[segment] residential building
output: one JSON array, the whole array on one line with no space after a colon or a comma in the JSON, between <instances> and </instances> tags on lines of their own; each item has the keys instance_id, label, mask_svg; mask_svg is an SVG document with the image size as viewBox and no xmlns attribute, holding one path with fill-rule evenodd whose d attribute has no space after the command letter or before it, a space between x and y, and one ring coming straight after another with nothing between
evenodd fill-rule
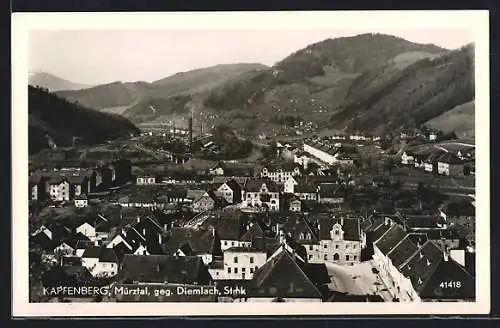
<instances>
[{"instance_id":1,"label":"residential building","mask_svg":"<svg viewBox=\"0 0 500 328\"><path fill-rule=\"evenodd\" d=\"M48 190L50 198L55 201L70 201L71 189L70 191L71 186L68 180L64 177L58 176L54 176L48 180L47 184L48 186Z\"/></svg>"},{"instance_id":2,"label":"residential building","mask_svg":"<svg viewBox=\"0 0 500 328\"><path fill-rule=\"evenodd\" d=\"M319 186L318 197L318 202L324 204L340 204L344 202L345 194L345 188L340 185L330 184L322 184Z\"/></svg>"},{"instance_id":3,"label":"residential building","mask_svg":"<svg viewBox=\"0 0 500 328\"><path fill-rule=\"evenodd\" d=\"M231 179L219 186L216 191L216 194L224 198L228 204L236 204L240 202L241 202L242 194L242 190L240 186L234 179Z\"/></svg>"},{"instance_id":4,"label":"residential building","mask_svg":"<svg viewBox=\"0 0 500 328\"><path fill-rule=\"evenodd\" d=\"M283 184L283 192L287 194L294 194L294 189L298 184L297 180L292 176L290 176Z\"/></svg>"},{"instance_id":5,"label":"residential building","mask_svg":"<svg viewBox=\"0 0 500 328\"><path fill-rule=\"evenodd\" d=\"M214 263L214 266L208 268L214 280L250 280L253 278L255 271L263 265L267 259L267 255L264 251L249 247L232 247L224 250L223 261L223 265L216 265L219 263Z\"/></svg>"},{"instance_id":6,"label":"residential building","mask_svg":"<svg viewBox=\"0 0 500 328\"><path fill-rule=\"evenodd\" d=\"M205 192L202 196L197 199L193 201L192 205L191 205L193 212L197 213L204 212L208 210L214 209L216 204L215 197L215 196L212 192L212 197L209 192Z\"/></svg>"},{"instance_id":7,"label":"residential building","mask_svg":"<svg viewBox=\"0 0 500 328\"><path fill-rule=\"evenodd\" d=\"M75 206L78 207L87 207L88 205L88 199L87 195L83 194L80 195L75 197L74 202Z\"/></svg>"},{"instance_id":8,"label":"residential building","mask_svg":"<svg viewBox=\"0 0 500 328\"><path fill-rule=\"evenodd\" d=\"M296 215L295 217L291 217L281 228L284 234L304 247L307 254L307 257L303 260L313 263L322 263L324 258L321 250L320 249L320 243L317 231L313 227L311 223L306 218L301 215Z\"/></svg>"},{"instance_id":9,"label":"residential building","mask_svg":"<svg viewBox=\"0 0 500 328\"><path fill-rule=\"evenodd\" d=\"M300 260L292 253L284 249L280 249L274 257L269 258L267 262L255 272L252 282L252 287L248 294L246 301L251 302L322 302L323 296L317 285L313 282L303 269L305 263Z\"/></svg>"},{"instance_id":10,"label":"residential building","mask_svg":"<svg viewBox=\"0 0 500 328\"><path fill-rule=\"evenodd\" d=\"M224 167L222 163L218 163L218 164L208 170L208 174L210 175L219 176L223 176L224 174Z\"/></svg>"},{"instance_id":11,"label":"residential building","mask_svg":"<svg viewBox=\"0 0 500 328\"><path fill-rule=\"evenodd\" d=\"M265 206L271 211L279 211L280 201L280 194L279 189L275 182L267 179L251 179L246 182L244 188L244 192L243 207L256 207L261 208Z\"/></svg>"},{"instance_id":12,"label":"residential building","mask_svg":"<svg viewBox=\"0 0 500 328\"><path fill-rule=\"evenodd\" d=\"M294 212L300 212L301 210L301 200L295 197L291 199L289 203L289 211Z\"/></svg>"},{"instance_id":13,"label":"residential building","mask_svg":"<svg viewBox=\"0 0 500 328\"><path fill-rule=\"evenodd\" d=\"M406 165L414 165L415 155L413 152L407 150L403 152L401 159L401 164Z\"/></svg>"},{"instance_id":14,"label":"residential building","mask_svg":"<svg viewBox=\"0 0 500 328\"><path fill-rule=\"evenodd\" d=\"M101 278L108 277L112 277L117 275L118 271L118 267L119 261L113 249L105 247L92 247L85 250L82 255L82 266L88 269L92 276Z\"/></svg>"},{"instance_id":15,"label":"residential building","mask_svg":"<svg viewBox=\"0 0 500 328\"><path fill-rule=\"evenodd\" d=\"M141 185L151 184L155 184L156 182L156 177L151 175L140 175L136 177L136 184Z\"/></svg>"},{"instance_id":16,"label":"residential building","mask_svg":"<svg viewBox=\"0 0 500 328\"><path fill-rule=\"evenodd\" d=\"M260 173L260 177L265 179L269 179L274 182L278 183L282 183L286 181L289 177L301 175L300 167L295 164L291 163L281 163L277 164L270 164L263 167Z\"/></svg>"},{"instance_id":17,"label":"residential building","mask_svg":"<svg viewBox=\"0 0 500 328\"><path fill-rule=\"evenodd\" d=\"M464 176L464 164L462 160L457 156L449 152L439 157L437 161L438 168L437 170L438 174L450 176Z\"/></svg>"}]
</instances>

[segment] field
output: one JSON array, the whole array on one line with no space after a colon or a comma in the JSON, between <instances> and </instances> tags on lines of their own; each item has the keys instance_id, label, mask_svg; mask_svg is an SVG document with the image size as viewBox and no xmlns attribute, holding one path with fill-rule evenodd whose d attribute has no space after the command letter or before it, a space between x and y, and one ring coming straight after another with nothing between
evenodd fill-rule
<instances>
[{"instance_id":1,"label":"field","mask_svg":"<svg viewBox=\"0 0 500 328\"><path fill-rule=\"evenodd\" d=\"M427 126L438 129L444 132L449 132L453 131L460 137L475 137L475 104L473 100L455 107L449 111L437 117L432 119L426 123Z\"/></svg>"}]
</instances>

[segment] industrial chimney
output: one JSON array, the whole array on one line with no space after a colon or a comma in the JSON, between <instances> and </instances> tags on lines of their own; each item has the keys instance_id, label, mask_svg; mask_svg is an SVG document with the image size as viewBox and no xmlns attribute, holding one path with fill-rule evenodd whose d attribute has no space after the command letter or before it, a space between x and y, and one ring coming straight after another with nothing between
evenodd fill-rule
<instances>
[{"instance_id":1,"label":"industrial chimney","mask_svg":"<svg viewBox=\"0 0 500 328\"><path fill-rule=\"evenodd\" d=\"M193 130L193 117L191 113L191 117L190 115L188 124L189 128L189 148L191 151L192 147Z\"/></svg>"}]
</instances>

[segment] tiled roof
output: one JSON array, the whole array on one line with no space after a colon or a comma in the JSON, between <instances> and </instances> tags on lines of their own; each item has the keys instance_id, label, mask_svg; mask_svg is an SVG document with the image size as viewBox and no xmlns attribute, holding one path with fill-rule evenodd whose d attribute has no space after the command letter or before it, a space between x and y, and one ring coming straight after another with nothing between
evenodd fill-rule
<instances>
[{"instance_id":1,"label":"tiled roof","mask_svg":"<svg viewBox=\"0 0 500 328\"><path fill-rule=\"evenodd\" d=\"M355 241L361 241L360 220L357 218L344 218L343 220L339 218L321 218L319 222L320 222L320 236L319 236L321 240L331 240L330 232L335 224L340 223L344 232L344 240Z\"/></svg>"},{"instance_id":2,"label":"tiled roof","mask_svg":"<svg viewBox=\"0 0 500 328\"><path fill-rule=\"evenodd\" d=\"M322 294L295 261L290 253L283 249L281 252L267 262L255 272L253 280L253 287L250 292L251 297L258 298L280 297L285 298L322 298Z\"/></svg>"},{"instance_id":3,"label":"tiled roof","mask_svg":"<svg viewBox=\"0 0 500 328\"><path fill-rule=\"evenodd\" d=\"M277 184L271 180L267 179L250 179L248 180L247 180L245 185L244 190L248 192L259 192L264 184L266 185L267 189L271 192L279 192L279 189Z\"/></svg>"},{"instance_id":4,"label":"tiled roof","mask_svg":"<svg viewBox=\"0 0 500 328\"><path fill-rule=\"evenodd\" d=\"M406 233L404 231L402 227L394 223L390 228L375 244L380 251L385 255L386 255L401 241L406 237Z\"/></svg>"},{"instance_id":5,"label":"tiled roof","mask_svg":"<svg viewBox=\"0 0 500 328\"><path fill-rule=\"evenodd\" d=\"M437 299L444 300L448 299L469 300L475 300L475 279L465 268L450 258L446 262L443 257L439 261L439 263L425 283L423 287L420 288L419 296L423 299ZM443 282L447 283L460 282L460 288L450 288L450 286L442 286Z\"/></svg>"},{"instance_id":6,"label":"tiled roof","mask_svg":"<svg viewBox=\"0 0 500 328\"><path fill-rule=\"evenodd\" d=\"M468 201L457 201L453 202L450 202L445 205L442 210L448 216L475 216L476 208Z\"/></svg>"},{"instance_id":7,"label":"tiled roof","mask_svg":"<svg viewBox=\"0 0 500 328\"><path fill-rule=\"evenodd\" d=\"M312 184L299 184L295 186L294 187L294 193L316 193L316 187Z\"/></svg>"},{"instance_id":8,"label":"tiled roof","mask_svg":"<svg viewBox=\"0 0 500 328\"><path fill-rule=\"evenodd\" d=\"M155 282L164 282L186 284L207 284L211 279L207 268L203 263L201 258L197 256L180 256L158 255L125 255L123 259L120 275L124 281Z\"/></svg>"},{"instance_id":9,"label":"tiled roof","mask_svg":"<svg viewBox=\"0 0 500 328\"><path fill-rule=\"evenodd\" d=\"M438 219L436 216L422 215L416 216L418 215L411 215L413 216L408 216L403 219L403 221L405 225L408 229L429 228L435 228L437 227Z\"/></svg>"},{"instance_id":10,"label":"tiled roof","mask_svg":"<svg viewBox=\"0 0 500 328\"><path fill-rule=\"evenodd\" d=\"M393 265L397 268L409 259L419 248L411 239L407 234L404 239L399 242L387 255L391 260Z\"/></svg>"},{"instance_id":11,"label":"tiled roof","mask_svg":"<svg viewBox=\"0 0 500 328\"><path fill-rule=\"evenodd\" d=\"M264 234L263 230L260 226L259 224L252 224L249 228L243 235L241 238L241 241L248 242L253 242L256 238L260 238L264 236Z\"/></svg>"},{"instance_id":12,"label":"tiled roof","mask_svg":"<svg viewBox=\"0 0 500 328\"><path fill-rule=\"evenodd\" d=\"M231 247L227 249L226 248L225 252L230 252L247 253L260 253L264 251L253 247Z\"/></svg>"},{"instance_id":13,"label":"tiled roof","mask_svg":"<svg viewBox=\"0 0 500 328\"><path fill-rule=\"evenodd\" d=\"M211 217L204 222L202 226L206 228L213 226L222 240L240 240L246 231L245 226L246 226L244 217L242 216L240 212L233 213L231 212L223 212L218 214L214 217Z\"/></svg>"},{"instance_id":14,"label":"tiled roof","mask_svg":"<svg viewBox=\"0 0 500 328\"><path fill-rule=\"evenodd\" d=\"M443 253L432 241L427 241L418 251L413 254L405 264L400 267L400 271L402 274L410 279L414 288L419 294L425 286L426 282L443 259Z\"/></svg>"},{"instance_id":15,"label":"tiled roof","mask_svg":"<svg viewBox=\"0 0 500 328\"><path fill-rule=\"evenodd\" d=\"M438 162L446 163L451 164L463 164L463 161L457 156L450 152L448 152L439 157Z\"/></svg>"},{"instance_id":16,"label":"tiled roof","mask_svg":"<svg viewBox=\"0 0 500 328\"><path fill-rule=\"evenodd\" d=\"M391 224L386 224L384 221L382 224L377 227L373 230L372 229L371 238L374 243L375 242L379 239L391 228Z\"/></svg>"},{"instance_id":17,"label":"tiled roof","mask_svg":"<svg viewBox=\"0 0 500 328\"><path fill-rule=\"evenodd\" d=\"M344 196L343 192L344 190L341 185L331 184L321 184L319 190L319 195L321 198L325 198L334 197L334 198L338 197L342 197Z\"/></svg>"},{"instance_id":18,"label":"tiled roof","mask_svg":"<svg viewBox=\"0 0 500 328\"><path fill-rule=\"evenodd\" d=\"M306 241L313 243L319 242L318 236L312 228L311 224L305 218L300 215L296 215L289 218L282 228L285 234L290 234L293 239L300 242L300 235L303 234L303 239L307 239L308 233L311 237Z\"/></svg>"},{"instance_id":19,"label":"tiled roof","mask_svg":"<svg viewBox=\"0 0 500 328\"><path fill-rule=\"evenodd\" d=\"M213 235L212 231L208 229L196 229L173 227L170 232L170 236L164 244L163 247L164 251L168 254L176 251L180 248L187 251L191 250L195 254L212 254L217 243L218 237ZM184 244L188 244L189 248L185 248Z\"/></svg>"}]
</instances>

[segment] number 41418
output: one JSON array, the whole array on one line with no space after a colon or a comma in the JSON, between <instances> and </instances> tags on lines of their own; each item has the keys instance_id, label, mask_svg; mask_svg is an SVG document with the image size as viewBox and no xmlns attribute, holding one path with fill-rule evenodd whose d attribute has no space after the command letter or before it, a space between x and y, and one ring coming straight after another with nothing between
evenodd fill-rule
<instances>
[{"instance_id":1,"label":"number 41418","mask_svg":"<svg viewBox=\"0 0 500 328\"><path fill-rule=\"evenodd\" d=\"M441 282L439 286L441 288L461 288L462 286L462 285L461 281L450 281L446 282Z\"/></svg>"}]
</instances>

